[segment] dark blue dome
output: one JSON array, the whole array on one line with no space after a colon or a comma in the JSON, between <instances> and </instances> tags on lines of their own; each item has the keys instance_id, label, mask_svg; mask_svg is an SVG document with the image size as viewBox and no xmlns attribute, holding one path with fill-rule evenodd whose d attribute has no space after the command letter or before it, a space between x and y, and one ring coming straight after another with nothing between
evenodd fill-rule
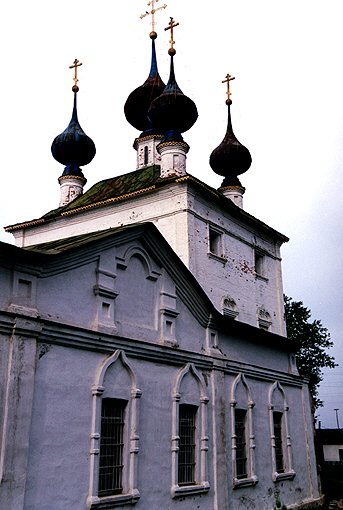
<instances>
[{"instance_id":1,"label":"dark blue dome","mask_svg":"<svg viewBox=\"0 0 343 510\"><path fill-rule=\"evenodd\" d=\"M153 100L163 92L165 85L160 77L158 72L155 45L155 39L157 36L155 32L151 32L150 36L152 40L152 52L150 73L143 85L135 89L128 97L125 103L124 108L125 117L130 124L137 129L143 132L141 136L145 136L149 134L161 134L155 130L153 125L148 118L148 111Z\"/></svg>"},{"instance_id":2,"label":"dark blue dome","mask_svg":"<svg viewBox=\"0 0 343 510\"><path fill-rule=\"evenodd\" d=\"M92 139L84 133L79 123L77 115L77 103L76 98L77 90L74 93L74 106L71 120L67 128L59 135L54 140L51 147L52 156L61 164L65 165L65 169L62 175L68 175L83 176L80 166L84 166L90 163L94 157L96 153L95 145Z\"/></svg>"},{"instance_id":3,"label":"dark blue dome","mask_svg":"<svg viewBox=\"0 0 343 510\"><path fill-rule=\"evenodd\" d=\"M152 102L149 110L148 115L152 123L158 130L164 134L168 133L167 139L173 138L182 140L181 134L191 128L198 118L198 114L196 106L194 102L182 92L177 83L175 78L173 57L175 55L171 53L170 77L163 93Z\"/></svg>"},{"instance_id":4,"label":"dark blue dome","mask_svg":"<svg viewBox=\"0 0 343 510\"><path fill-rule=\"evenodd\" d=\"M228 121L226 134L220 145L211 153L210 160L210 165L214 172L225 177L222 186L232 186L241 185L237 177L237 176L244 173L250 168L252 160L249 150L241 144L233 133L230 110L231 100L227 102L228 110Z\"/></svg>"}]
</instances>

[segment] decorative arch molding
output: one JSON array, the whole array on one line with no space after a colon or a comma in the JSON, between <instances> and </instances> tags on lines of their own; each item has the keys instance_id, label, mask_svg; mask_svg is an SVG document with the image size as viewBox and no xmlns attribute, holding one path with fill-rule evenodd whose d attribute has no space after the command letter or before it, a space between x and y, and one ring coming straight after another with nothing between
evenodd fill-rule
<instances>
[{"instance_id":1,"label":"decorative arch molding","mask_svg":"<svg viewBox=\"0 0 343 510\"><path fill-rule=\"evenodd\" d=\"M97 369L92 387L92 419L90 457L90 477L89 492L87 500L87 505L88 509L96 509L109 508L109 504L113 507L136 503L140 496L137 486L137 467L139 448L139 400L142 394L137 385L137 381L132 367L123 350L116 350L113 354L105 358L100 364ZM122 494L103 497L98 497L99 479L100 443L101 435L101 414L102 400L104 393L107 389L104 384L106 374L111 367L119 362L129 376L130 383L130 387L126 389L127 400L126 423L126 432L125 436L127 440L124 446L124 457L127 464L124 482L125 489ZM109 391L116 399L116 388L110 388Z\"/></svg>"},{"instance_id":2,"label":"decorative arch molding","mask_svg":"<svg viewBox=\"0 0 343 510\"><path fill-rule=\"evenodd\" d=\"M132 257L137 257L142 263L146 274L146 278L150 280L155 281L160 277L162 273L158 269L152 262L151 258L145 249L139 246L129 246L121 257L118 256L116 257L117 267L123 270L126 270Z\"/></svg>"},{"instance_id":3,"label":"decorative arch molding","mask_svg":"<svg viewBox=\"0 0 343 510\"><path fill-rule=\"evenodd\" d=\"M180 369L177 375L175 380L173 394L173 398L176 399L181 397L180 390L181 385L183 380L186 375L190 373L194 377L197 382L200 394L202 399L206 400L206 404L209 400L208 398L204 381L202 377L198 371L195 367L193 363L189 363L181 369Z\"/></svg>"},{"instance_id":4,"label":"decorative arch molding","mask_svg":"<svg viewBox=\"0 0 343 510\"><path fill-rule=\"evenodd\" d=\"M223 315L230 318L235 319L239 315L239 311L236 302L231 296L227 295L222 298L222 305Z\"/></svg>"},{"instance_id":5,"label":"decorative arch molding","mask_svg":"<svg viewBox=\"0 0 343 510\"><path fill-rule=\"evenodd\" d=\"M286 397L285 391L279 381L275 381L270 387L269 392L269 413L270 431L272 458L272 478L274 482L281 481L287 479L293 479L296 474L293 468L292 455L292 447L291 438L289 430L289 408ZM276 397L277 392L279 398Z\"/></svg>"},{"instance_id":6,"label":"decorative arch molding","mask_svg":"<svg viewBox=\"0 0 343 510\"><path fill-rule=\"evenodd\" d=\"M248 385L244 374L240 373L235 377L235 378L232 384L231 391L231 403L237 403L236 400L236 393L238 385L241 383L244 388L246 392L247 398L247 403L252 406L253 408L255 404L252 398L251 391L249 385Z\"/></svg>"},{"instance_id":7,"label":"decorative arch molding","mask_svg":"<svg viewBox=\"0 0 343 510\"><path fill-rule=\"evenodd\" d=\"M255 439L253 423L253 410L255 403L252 398L251 390L243 373L239 373L232 382L230 399L231 411L231 442L232 462L233 484L234 488L253 486L259 481L255 471ZM237 451L239 446L237 442L243 438L247 447L245 451L246 459L246 472L244 478L238 471L238 464ZM237 392L239 385L243 386L245 393L244 402L241 397L238 400ZM237 430L238 419L244 429L241 433L242 437L238 437Z\"/></svg>"},{"instance_id":8,"label":"decorative arch molding","mask_svg":"<svg viewBox=\"0 0 343 510\"><path fill-rule=\"evenodd\" d=\"M203 378L195 367L193 363L189 363L179 370L175 378L172 393L172 436L171 440L172 448L172 482L171 493L172 497L181 497L208 492L210 485L208 481L207 459L208 453L208 414L207 405L209 400ZM196 482L189 485L179 485L178 474L178 462L180 446L179 413L181 404L185 397L182 391L182 383L187 375L193 378L197 387L197 395L187 396L187 402L197 407L195 440L196 450Z\"/></svg>"},{"instance_id":9,"label":"decorative arch molding","mask_svg":"<svg viewBox=\"0 0 343 510\"><path fill-rule=\"evenodd\" d=\"M257 309L257 319L259 328L266 330L269 330L272 324L272 320L271 316L269 312L265 307L263 304L262 306Z\"/></svg>"}]
</instances>

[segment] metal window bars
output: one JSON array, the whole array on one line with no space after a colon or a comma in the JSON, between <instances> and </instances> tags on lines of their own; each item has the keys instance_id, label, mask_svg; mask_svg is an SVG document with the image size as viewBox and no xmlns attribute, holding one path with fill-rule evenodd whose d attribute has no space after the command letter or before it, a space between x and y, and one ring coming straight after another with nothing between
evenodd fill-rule
<instances>
[{"instance_id":1,"label":"metal window bars","mask_svg":"<svg viewBox=\"0 0 343 510\"><path fill-rule=\"evenodd\" d=\"M236 447L236 475L237 479L242 479L247 478L247 466L246 443L246 410L236 409L235 412L235 425Z\"/></svg>"},{"instance_id":2,"label":"metal window bars","mask_svg":"<svg viewBox=\"0 0 343 510\"><path fill-rule=\"evenodd\" d=\"M188 485L195 484L196 451L195 435L196 429L196 420L197 406L185 404L180 404L179 409L179 439L178 466L178 485Z\"/></svg>"},{"instance_id":3,"label":"metal window bars","mask_svg":"<svg viewBox=\"0 0 343 510\"><path fill-rule=\"evenodd\" d=\"M123 462L124 434L124 428L125 408L128 401L109 398L102 398L101 421L100 454L99 463L99 481L98 496L107 496L121 493L123 489L122 484Z\"/></svg>"},{"instance_id":4,"label":"metal window bars","mask_svg":"<svg viewBox=\"0 0 343 510\"><path fill-rule=\"evenodd\" d=\"M274 437L275 445L275 463L276 473L280 473L284 472L284 460L283 453L282 430L282 422L283 412L274 411L273 414Z\"/></svg>"}]
</instances>

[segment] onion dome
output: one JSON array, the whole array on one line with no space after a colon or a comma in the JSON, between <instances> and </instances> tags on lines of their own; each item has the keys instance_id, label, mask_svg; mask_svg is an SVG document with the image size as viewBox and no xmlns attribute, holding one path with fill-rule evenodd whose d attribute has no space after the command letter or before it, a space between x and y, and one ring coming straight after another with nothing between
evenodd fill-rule
<instances>
[{"instance_id":1,"label":"onion dome","mask_svg":"<svg viewBox=\"0 0 343 510\"><path fill-rule=\"evenodd\" d=\"M152 52L150 73L143 85L135 89L128 97L124 106L124 111L127 121L134 127L142 132L141 136L145 136L149 134L161 134L157 131L156 131L148 118L148 111L153 100L163 92L165 85L158 73L155 44L155 40L158 36L154 31L149 34L152 41Z\"/></svg>"},{"instance_id":2,"label":"onion dome","mask_svg":"<svg viewBox=\"0 0 343 510\"><path fill-rule=\"evenodd\" d=\"M234 133L232 128L231 115L230 109L232 102L230 98L230 92L228 86L228 98L226 102L228 109L228 117L227 130L224 138L220 145L211 153L210 160L210 165L213 171L218 174L225 177L221 186L242 186L237 176L243 174L250 168L252 160L249 150L239 142ZM234 79L227 74L227 81Z\"/></svg>"},{"instance_id":3,"label":"onion dome","mask_svg":"<svg viewBox=\"0 0 343 510\"><path fill-rule=\"evenodd\" d=\"M185 132L191 128L196 121L198 116L196 105L190 98L183 94L176 81L174 69L174 58L175 52L174 48L170 48L168 53L171 57L170 74L168 82L162 94L153 101L148 114L151 121L158 131L164 133L164 137L161 143L169 141L183 141L181 133Z\"/></svg>"},{"instance_id":4,"label":"onion dome","mask_svg":"<svg viewBox=\"0 0 343 510\"><path fill-rule=\"evenodd\" d=\"M72 117L68 127L59 135L55 138L52 144L51 149L53 157L60 163L66 166L65 167L63 175L77 176L84 177L80 167L89 164L95 156L96 152L95 145L91 138L86 135L79 124L77 113L77 93L79 89L77 85L74 85L72 89L74 93L74 103Z\"/></svg>"}]
</instances>

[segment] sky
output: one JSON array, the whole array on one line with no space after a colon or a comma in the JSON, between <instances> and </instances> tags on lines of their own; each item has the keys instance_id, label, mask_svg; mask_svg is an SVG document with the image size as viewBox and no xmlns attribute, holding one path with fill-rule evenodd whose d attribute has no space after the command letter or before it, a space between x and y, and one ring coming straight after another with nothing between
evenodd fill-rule
<instances>
[{"instance_id":1,"label":"sky","mask_svg":"<svg viewBox=\"0 0 343 510\"><path fill-rule=\"evenodd\" d=\"M326 373L320 393L326 404L317 413L323 427L336 427L336 407L341 427L343 423L343 269L342 246L343 188L342 173L343 151L343 88L341 0L219 0L215 2L194 0L160 0L155 6L168 5L156 13L157 53L160 76L167 82L169 69L168 45L169 33L164 31L171 15L179 24L174 33L176 51L175 70L179 86L197 105L200 118L184 138L190 146L187 163L188 172L218 189L222 179L211 171L208 161L211 152L222 140L226 127L226 85L221 83L228 72L236 78L231 84L232 120L236 136L251 152L253 163L248 172L240 177L245 188L244 209L291 239L282 249L284 290L287 295L303 302L330 332L335 345L330 351L340 366ZM146 80L150 65L150 20L139 15L150 9L146 0L61 0L54 2L43 0L12 0L0 6L0 37L2 77L0 81L0 139L2 190L0 216L2 226L36 218L59 205L58 179L64 168L52 158L50 150L52 140L68 126L72 109L72 71L68 68L77 57L83 64L79 71L78 115L81 126L96 144L97 154L92 163L83 169L88 181L86 189L99 180L135 170L136 155L131 145L138 132L124 120L123 105L130 92ZM13 243L12 236L0 230L0 240Z\"/></svg>"}]
</instances>

